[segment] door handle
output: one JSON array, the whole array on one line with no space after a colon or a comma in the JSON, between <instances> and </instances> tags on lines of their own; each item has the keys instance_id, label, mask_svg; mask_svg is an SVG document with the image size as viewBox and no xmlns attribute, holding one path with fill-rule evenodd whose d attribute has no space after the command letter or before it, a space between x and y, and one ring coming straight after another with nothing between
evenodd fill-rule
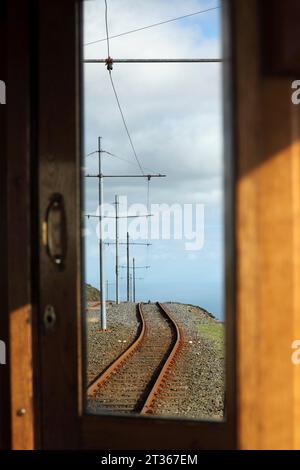
<instances>
[{"instance_id":1,"label":"door handle","mask_svg":"<svg viewBox=\"0 0 300 470\"><path fill-rule=\"evenodd\" d=\"M43 223L43 243L46 248L47 254L55 265L62 269L64 266L67 250L67 239L66 218L64 201L62 195L58 193L54 193L50 198L49 204L46 210L45 219Z\"/></svg>"}]
</instances>

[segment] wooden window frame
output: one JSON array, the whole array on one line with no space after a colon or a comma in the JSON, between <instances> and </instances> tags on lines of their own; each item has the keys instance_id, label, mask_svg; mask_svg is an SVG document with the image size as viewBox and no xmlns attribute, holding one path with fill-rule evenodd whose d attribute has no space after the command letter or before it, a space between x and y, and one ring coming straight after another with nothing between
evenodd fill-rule
<instances>
[{"instance_id":1,"label":"wooden window frame","mask_svg":"<svg viewBox=\"0 0 300 470\"><path fill-rule=\"evenodd\" d=\"M5 28L1 9L0 45L6 44L6 53L0 52L0 65L7 82L7 105L1 109L0 130L6 138L0 140L1 174L1 213L0 240L4 253L0 273L1 333L8 342L8 369L0 368L0 415L1 421L0 446L16 449L119 448L194 449L249 448L300 449L300 374L291 361L291 342L300 337L300 216L300 107L291 105L291 78L297 78L299 49L298 28L300 13L298 0L224 0L224 7L225 78L226 222L227 396L228 420L222 423L86 416L82 411L82 344L80 323L83 302L79 294L81 285L80 192L81 119L80 2L73 0L21 0L17 3L3 0L7 6ZM54 191L64 194L67 211L68 249L65 270L58 272L46 253L41 239L42 227L49 198ZM45 306L55 306L57 321L52 333L45 331L43 320ZM266 30L275 35L274 42L267 33L267 42L263 37ZM261 14L262 5L267 6L267 14ZM277 54L276 43L281 47Z\"/></svg>"},{"instance_id":2,"label":"wooden window frame","mask_svg":"<svg viewBox=\"0 0 300 470\"><path fill-rule=\"evenodd\" d=\"M5 108L2 104L0 107L0 212L1 216L0 233L0 246L4 248L7 244L7 235L6 231L7 223L7 210L6 203L7 183L6 179L7 169L7 162L5 157L6 153L6 123ZM2 425L0 425L0 449L6 448L10 448L10 437L11 433L10 424L10 410L8 406L10 394L9 385L9 368L2 365L0 371L0 414ZM7 313L8 307L8 282L7 271L8 267L7 250L3 250L1 258L0 281L0 297L3 315L0 315L0 325L1 339L8 346L9 329L9 325ZM0 80L7 82L6 54L7 22L7 11L5 3L0 3L0 44L2 45L0 48Z\"/></svg>"},{"instance_id":3,"label":"wooden window frame","mask_svg":"<svg viewBox=\"0 0 300 470\"><path fill-rule=\"evenodd\" d=\"M84 303L81 296L82 276L82 241L80 236L82 225L80 210L82 179L80 168L82 149L82 121L81 2L77 0L54 1L50 2L21 0L23 16L8 3L9 42L16 35L14 55L8 57L7 68L11 86L8 125L7 161L9 165L8 198L13 209L8 218L7 235L18 230L8 245L8 264L7 279L11 275L10 294L7 308L10 336L10 421L12 428L10 445L14 449L146 449L226 449L236 447L235 340L235 298L234 187L234 140L232 132L232 89L231 68L228 61L224 67L226 127L230 130L225 152L226 226L226 395L227 416L223 422L131 417L88 416L83 411L82 348L82 315ZM42 238L42 229L50 197L54 193L60 193L64 196L67 218L68 246L65 270L58 270L47 255ZM232 57L231 33L229 27L231 19L231 1L225 0L223 10L225 57ZM56 313L56 324L53 331L46 331L44 324L44 313L47 305L53 305ZM13 119L22 104L22 111L17 122ZM17 74L19 65L23 65L21 81ZM22 139L14 139L15 132L20 132ZM19 233L25 233L25 238L20 242ZM13 298L16 291L22 298ZM25 414L19 414L19 410L25 408ZM15 251L20 254L18 258L14 256ZM24 308L16 309L16 303ZM24 197L20 199L20 188ZM21 263L22 271L17 274ZM22 17L22 24L17 19Z\"/></svg>"},{"instance_id":4,"label":"wooden window frame","mask_svg":"<svg viewBox=\"0 0 300 470\"><path fill-rule=\"evenodd\" d=\"M48 303L54 305L57 310L64 308L64 315L58 314L59 327L52 333L42 334L40 355L42 371L49 363L66 364L62 371L50 370L48 374L41 374L42 380L41 402L43 411L42 442L43 448L76 447L87 449L131 449L144 449L148 446L153 449L172 449L189 448L194 449L231 448L235 446L234 339L234 239L232 217L234 213L233 183L232 142L228 141L226 155L226 213L228 217L226 224L226 373L226 405L227 415L224 421L200 421L152 418L105 416L92 416L85 414L82 402L82 338L80 332L82 328L80 312L84 311L83 299L75 296L73 292L80 291L83 277L78 276L78 260L81 252L79 204L82 184L80 171L81 141L80 92L81 80L81 44L80 3L72 1L48 6L40 5L39 19L40 24L39 87L39 136L40 224L42 222L51 193L58 192L66 195L69 240L67 265L68 269L61 272L52 264L41 245L40 272L44 274L40 279L40 316ZM70 115L58 114L58 104L53 102L53 94L48 96L47 91L51 85L60 108L69 110ZM229 112L230 88L226 88L227 105L225 112ZM58 176L55 165L66 169L63 175ZM229 76L225 76L226 84L230 83ZM230 73L230 68L225 66L225 73ZM225 12L224 24L229 21ZM61 386L67 379L68 387ZM68 84L67 91L61 84ZM68 12L68 23L64 18ZM67 198L71 193L72 199Z\"/></svg>"},{"instance_id":5,"label":"wooden window frame","mask_svg":"<svg viewBox=\"0 0 300 470\"><path fill-rule=\"evenodd\" d=\"M0 449L31 449L35 447L38 428L35 422L35 407L38 394L35 385L37 367L36 356L32 351L36 346L36 324L37 312L33 292L34 267L32 262L34 250L34 224L32 216L32 130L31 74L30 51L31 43L30 14L33 10L28 0L23 0L16 5L6 1L1 2L0 60L1 78L6 80L6 104L1 106L0 132L1 182L1 202L0 206L1 218L0 240L2 249L0 278L1 282L0 298L1 302L1 316L0 320L1 334L6 343L6 365L0 368L0 412L1 422Z\"/></svg>"}]
</instances>

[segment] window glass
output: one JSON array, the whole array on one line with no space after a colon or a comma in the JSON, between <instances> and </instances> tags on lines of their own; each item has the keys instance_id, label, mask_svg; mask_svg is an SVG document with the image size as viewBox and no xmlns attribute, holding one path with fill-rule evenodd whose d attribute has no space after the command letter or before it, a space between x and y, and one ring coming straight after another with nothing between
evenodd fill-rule
<instances>
[{"instance_id":1,"label":"window glass","mask_svg":"<svg viewBox=\"0 0 300 470\"><path fill-rule=\"evenodd\" d=\"M224 339L225 317L224 307L223 138L222 81L220 7L214 0L184 0L98 0L84 2L84 129L85 153L83 158L85 282L83 287L86 301L84 313L86 352L86 412L94 414L138 414L206 420L219 420L224 418L225 377L224 372Z\"/></svg>"}]
</instances>

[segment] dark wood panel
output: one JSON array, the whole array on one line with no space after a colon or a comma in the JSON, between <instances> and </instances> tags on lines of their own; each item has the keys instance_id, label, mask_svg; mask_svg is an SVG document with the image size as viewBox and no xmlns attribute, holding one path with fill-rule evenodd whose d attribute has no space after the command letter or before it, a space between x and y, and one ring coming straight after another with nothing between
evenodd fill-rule
<instances>
[{"instance_id":1,"label":"dark wood panel","mask_svg":"<svg viewBox=\"0 0 300 470\"><path fill-rule=\"evenodd\" d=\"M234 162L233 158L234 154L233 122L232 107L233 100L232 63L233 52L232 45L232 31L230 25L231 14L231 2L226 0L223 4L223 22L224 54L227 59L224 69L224 98L226 141L225 149L226 169L225 185L226 227L225 241L227 250L226 255L226 269L225 273L226 297L226 420L222 422L190 422L182 420L168 419L163 420L144 418L124 418L93 416L83 416L82 423L82 438L81 447L91 449L143 449L147 448L156 449L227 449L236 447L235 364L235 275L234 264L235 254L234 231Z\"/></svg>"},{"instance_id":2,"label":"dark wood panel","mask_svg":"<svg viewBox=\"0 0 300 470\"><path fill-rule=\"evenodd\" d=\"M0 322L0 339L8 345L8 299L7 295L8 291L7 264L7 250L5 249L7 242L7 212L6 207L7 201L6 168L6 105L0 105L0 221L0 246L2 247L1 254L0 285L0 303L1 307ZM0 449L10 448L10 420L9 367L7 362L7 365L0 365L0 415L1 419L0 430ZM7 5L4 0L0 5L0 80L7 81L6 52L6 38L7 16Z\"/></svg>"},{"instance_id":3,"label":"dark wood panel","mask_svg":"<svg viewBox=\"0 0 300 470\"><path fill-rule=\"evenodd\" d=\"M237 333L238 419L239 447L245 449L297 449L299 445L299 371L291 362L292 340L299 338L299 247L300 242L299 219L300 154L299 150L300 108L291 104L291 84L289 78L264 75L261 65L261 25L259 21L261 2L251 2L235 0L236 62L234 79L237 93L236 110L236 124L238 141L237 178L237 217L236 222L237 244L237 298L238 302ZM283 17L280 23L282 35L292 23ZM300 14L300 3L297 1L297 14ZM275 54L277 53L275 40L273 45ZM273 11L271 7L269 14L270 18Z\"/></svg>"},{"instance_id":4,"label":"dark wood panel","mask_svg":"<svg viewBox=\"0 0 300 470\"><path fill-rule=\"evenodd\" d=\"M31 118L30 97L30 25L29 1L24 0L18 3L18 8L11 2L7 2L7 64L8 68L7 77L7 145L6 149L7 177L7 219L8 301L9 339L9 352L11 423L11 444L13 449L32 449L34 445L34 418L32 332L31 259L31 175L30 171L31 163L31 157L30 122ZM24 413L19 412L24 409Z\"/></svg>"},{"instance_id":5,"label":"dark wood panel","mask_svg":"<svg viewBox=\"0 0 300 470\"><path fill-rule=\"evenodd\" d=\"M265 73L273 75L284 75L297 76L300 72L300 52L299 31L300 17L299 0L264 0L259 2L259 13L261 17L261 36L260 65Z\"/></svg>"},{"instance_id":6,"label":"dark wood panel","mask_svg":"<svg viewBox=\"0 0 300 470\"><path fill-rule=\"evenodd\" d=\"M79 431L79 399L80 393L78 368L79 352L78 336L80 332L80 186L80 171L79 156L80 152L79 77L80 70L78 1L55 1L49 2L39 1L39 173L40 235L49 201L53 193L59 193L63 196L66 213L67 241L67 253L63 269L53 263L47 253L40 237L40 315L41 379L42 421L42 447L45 449L78 447ZM43 324L43 315L47 305L53 306L56 316L56 323L52 331L47 331Z\"/></svg>"},{"instance_id":7,"label":"dark wood panel","mask_svg":"<svg viewBox=\"0 0 300 470\"><path fill-rule=\"evenodd\" d=\"M40 224L41 228L51 194L59 192L64 196L67 217L68 249L64 269L58 269L49 258L41 242L40 249L40 321L46 305L53 305L57 318L53 331L48 332L41 326L41 376L43 419L42 425L43 433L42 448L132 448L132 435L136 435L135 448L227 448L235 446L234 419L234 355L233 342L228 342L227 379L228 386L227 403L227 418L225 423L197 423L169 420L133 419L120 419L96 416L85 416L81 411L81 373L80 352L82 345L80 334L80 290L81 286L80 279L80 164L79 158L80 147L79 90L80 60L77 37L79 24L76 9L76 2L71 1L63 3L55 1L50 4L40 3L39 28L40 32L39 51L39 130ZM234 320L232 290L233 280L231 251L227 261L228 289L228 308L231 308L228 337L233 338ZM228 193L227 212L232 213L232 194ZM232 226L227 235L228 245L233 243ZM228 155L228 165L232 156L230 147Z\"/></svg>"},{"instance_id":8,"label":"dark wood panel","mask_svg":"<svg viewBox=\"0 0 300 470\"><path fill-rule=\"evenodd\" d=\"M83 449L106 449L115 450L119 449L126 450L140 450L151 449L155 450L172 449L191 449L195 450L222 449L234 448L234 444L231 431L226 423L214 422L187 422L170 419L160 420L153 418L118 418L94 416L87 416L83 418L82 427L82 440L81 445Z\"/></svg>"},{"instance_id":9,"label":"dark wood panel","mask_svg":"<svg viewBox=\"0 0 300 470\"><path fill-rule=\"evenodd\" d=\"M237 259L238 273L238 435L240 448L300 448L300 383L298 370L290 361L292 339L299 338L300 326L299 314L300 218L299 190L300 184L299 109L290 105L290 80L265 77L261 65L261 35L258 2L233 0L234 11L233 22L236 54L230 56L234 63L232 81L237 90L234 102L237 157L237 219L226 219L236 228L238 247ZM39 31L39 166L40 228L49 198L54 191L64 195L67 210L68 250L65 269L60 271L51 263L41 243L40 286L40 334L42 421L42 447L47 448L75 448L132 447L132 436L136 435L136 447L144 447L146 441L155 448L181 446L188 448L234 447L234 396L235 320L232 297L228 297L228 329L227 372L229 396L229 418L226 424L120 419L82 416L80 408L81 385L80 339L80 242L79 156L80 144L78 23L76 1L40 2ZM32 202L29 189L32 182L31 161L29 82L28 41L28 2L22 1L16 11L14 3L10 2L9 58L8 129L7 139L8 213L2 202L1 211L7 219L7 233L0 229L0 240L5 242L9 233L7 264L8 275L1 278L4 288L9 279L9 297L1 296L7 304L10 341L11 400L12 446L17 449L34 447L31 325L32 321L32 240L30 212ZM227 261L228 292L234 292L234 245L230 229L226 241L230 243ZM46 333L43 327L43 311L47 304L54 305L57 315L57 324L52 332ZM231 215L234 192L230 192L227 214ZM18 416L16 411L25 406L25 416ZM230 165L228 185L234 184ZM8 331L8 325L2 315L1 326ZM227 142L230 156L235 142ZM7 150L2 139L1 152Z\"/></svg>"}]
</instances>

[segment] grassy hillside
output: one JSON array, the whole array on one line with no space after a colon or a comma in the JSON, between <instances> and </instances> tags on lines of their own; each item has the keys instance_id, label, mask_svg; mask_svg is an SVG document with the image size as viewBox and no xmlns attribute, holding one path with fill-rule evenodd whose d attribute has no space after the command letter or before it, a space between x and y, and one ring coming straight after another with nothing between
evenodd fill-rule
<instances>
[{"instance_id":1,"label":"grassy hillside","mask_svg":"<svg viewBox=\"0 0 300 470\"><path fill-rule=\"evenodd\" d=\"M89 284L86 284L86 301L99 301L99 296L100 294L98 289Z\"/></svg>"},{"instance_id":2,"label":"grassy hillside","mask_svg":"<svg viewBox=\"0 0 300 470\"><path fill-rule=\"evenodd\" d=\"M224 324L211 321L212 322L210 322L206 324L201 324L198 326L198 330L201 335L202 336L207 339L208 339L213 342L217 351L222 354L224 353Z\"/></svg>"}]
</instances>

